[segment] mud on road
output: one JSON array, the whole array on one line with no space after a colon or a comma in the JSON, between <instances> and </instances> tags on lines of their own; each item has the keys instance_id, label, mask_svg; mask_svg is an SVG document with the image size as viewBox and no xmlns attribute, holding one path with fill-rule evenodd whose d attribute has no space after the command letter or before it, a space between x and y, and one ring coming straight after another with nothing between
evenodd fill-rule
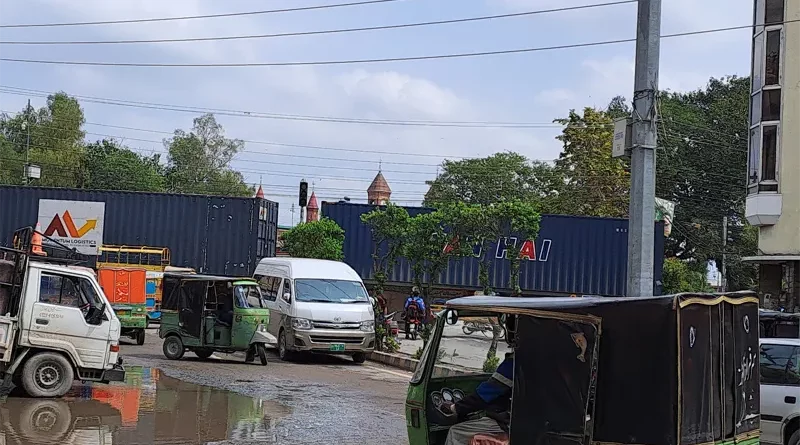
<instances>
[{"instance_id":1,"label":"mud on road","mask_svg":"<svg viewBox=\"0 0 800 445\"><path fill-rule=\"evenodd\" d=\"M64 400L45 400L10 397L0 405L0 444L79 444L83 445L194 444L216 443L225 444L407 444L403 410L409 373L372 364L356 365L348 357L310 356L291 363L283 362L271 354L269 366L244 363L243 355L217 354L204 361L187 352L183 359L176 361L164 359L156 330L148 330L145 344L139 347L123 339L122 354L128 374L124 384L99 385L77 384Z\"/></svg>"}]
</instances>

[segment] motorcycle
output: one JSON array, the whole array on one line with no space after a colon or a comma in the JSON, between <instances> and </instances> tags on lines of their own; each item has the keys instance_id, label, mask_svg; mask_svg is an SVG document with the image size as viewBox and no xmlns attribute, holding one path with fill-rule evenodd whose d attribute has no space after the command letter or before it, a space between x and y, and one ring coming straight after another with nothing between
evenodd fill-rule
<instances>
[{"instance_id":1,"label":"motorcycle","mask_svg":"<svg viewBox=\"0 0 800 445\"><path fill-rule=\"evenodd\" d=\"M491 323L484 321L465 321L462 327L462 332L466 335L470 335L475 332L481 332L484 336L488 337L492 337L494 335L493 326ZM500 331L498 338L502 340L505 336L505 329L501 326L497 326Z\"/></svg>"},{"instance_id":2,"label":"motorcycle","mask_svg":"<svg viewBox=\"0 0 800 445\"><path fill-rule=\"evenodd\" d=\"M410 335L411 340L416 340L420 330L422 329L422 320L420 312L415 306L410 306L406 313L405 320L405 336L408 340Z\"/></svg>"},{"instance_id":3,"label":"motorcycle","mask_svg":"<svg viewBox=\"0 0 800 445\"><path fill-rule=\"evenodd\" d=\"M384 328L387 336L395 338L398 336L399 330L398 323L392 319L397 312L396 311L389 314L382 315L382 319L380 322Z\"/></svg>"}]
</instances>

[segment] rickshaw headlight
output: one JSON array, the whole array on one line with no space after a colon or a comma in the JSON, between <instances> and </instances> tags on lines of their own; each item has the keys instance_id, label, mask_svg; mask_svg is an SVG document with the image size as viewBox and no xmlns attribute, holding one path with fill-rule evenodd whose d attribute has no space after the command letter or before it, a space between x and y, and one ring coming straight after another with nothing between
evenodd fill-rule
<instances>
[{"instance_id":1,"label":"rickshaw headlight","mask_svg":"<svg viewBox=\"0 0 800 445\"><path fill-rule=\"evenodd\" d=\"M261 324L259 324L257 330L261 332L267 332L267 329L265 325Z\"/></svg>"},{"instance_id":2,"label":"rickshaw headlight","mask_svg":"<svg viewBox=\"0 0 800 445\"><path fill-rule=\"evenodd\" d=\"M313 328L312 324L310 320L301 318L293 318L292 321L292 326L294 329L303 330L309 330Z\"/></svg>"},{"instance_id":3,"label":"rickshaw headlight","mask_svg":"<svg viewBox=\"0 0 800 445\"><path fill-rule=\"evenodd\" d=\"M369 320L367 321L362 321L360 326L360 330L366 332L370 332L374 331L375 325L374 320Z\"/></svg>"}]
</instances>

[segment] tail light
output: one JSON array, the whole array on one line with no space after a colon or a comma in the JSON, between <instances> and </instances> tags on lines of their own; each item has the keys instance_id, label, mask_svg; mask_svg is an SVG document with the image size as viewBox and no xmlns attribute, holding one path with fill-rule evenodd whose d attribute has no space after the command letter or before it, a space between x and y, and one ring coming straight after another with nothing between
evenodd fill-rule
<instances>
[{"instance_id":1,"label":"tail light","mask_svg":"<svg viewBox=\"0 0 800 445\"><path fill-rule=\"evenodd\" d=\"M119 352L120 348L118 344L116 345L112 344L111 346L110 344L110 352Z\"/></svg>"}]
</instances>

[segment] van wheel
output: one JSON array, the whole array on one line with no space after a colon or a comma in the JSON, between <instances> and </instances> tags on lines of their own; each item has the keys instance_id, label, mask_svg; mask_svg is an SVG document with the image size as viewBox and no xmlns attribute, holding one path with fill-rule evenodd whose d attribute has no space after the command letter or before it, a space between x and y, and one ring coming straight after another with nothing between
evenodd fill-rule
<instances>
[{"instance_id":1,"label":"van wheel","mask_svg":"<svg viewBox=\"0 0 800 445\"><path fill-rule=\"evenodd\" d=\"M278 352L279 358L283 361L290 361L293 355L292 351L289 348L288 344L288 340L284 330L281 330L279 334L278 343Z\"/></svg>"},{"instance_id":2,"label":"van wheel","mask_svg":"<svg viewBox=\"0 0 800 445\"><path fill-rule=\"evenodd\" d=\"M357 364L363 364L366 360L366 353L362 352L355 352L352 357L353 361Z\"/></svg>"},{"instance_id":3,"label":"van wheel","mask_svg":"<svg viewBox=\"0 0 800 445\"><path fill-rule=\"evenodd\" d=\"M787 445L800 445L800 430L796 430L789 439L787 443Z\"/></svg>"},{"instance_id":4,"label":"van wheel","mask_svg":"<svg viewBox=\"0 0 800 445\"><path fill-rule=\"evenodd\" d=\"M179 336L172 335L167 337L164 341L163 346L163 352L165 356L169 359L176 360L182 358L185 352L185 348Z\"/></svg>"},{"instance_id":5,"label":"van wheel","mask_svg":"<svg viewBox=\"0 0 800 445\"><path fill-rule=\"evenodd\" d=\"M262 344L261 345L260 343L255 345L260 361L263 366L266 366L268 363L266 347Z\"/></svg>"},{"instance_id":6,"label":"van wheel","mask_svg":"<svg viewBox=\"0 0 800 445\"><path fill-rule=\"evenodd\" d=\"M65 395L72 385L74 378L74 372L72 366L64 356L56 353L39 353L28 359L23 368L22 383L23 388L28 395L32 397L43 398L57 398Z\"/></svg>"},{"instance_id":7,"label":"van wheel","mask_svg":"<svg viewBox=\"0 0 800 445\"><path fill-rule=\"evenodd\" d=\"M140 346L144 344L145 342L145 330L143 329L138 331L137 330L136 339L136 344Z\"/></svg>"}]
</instances>

